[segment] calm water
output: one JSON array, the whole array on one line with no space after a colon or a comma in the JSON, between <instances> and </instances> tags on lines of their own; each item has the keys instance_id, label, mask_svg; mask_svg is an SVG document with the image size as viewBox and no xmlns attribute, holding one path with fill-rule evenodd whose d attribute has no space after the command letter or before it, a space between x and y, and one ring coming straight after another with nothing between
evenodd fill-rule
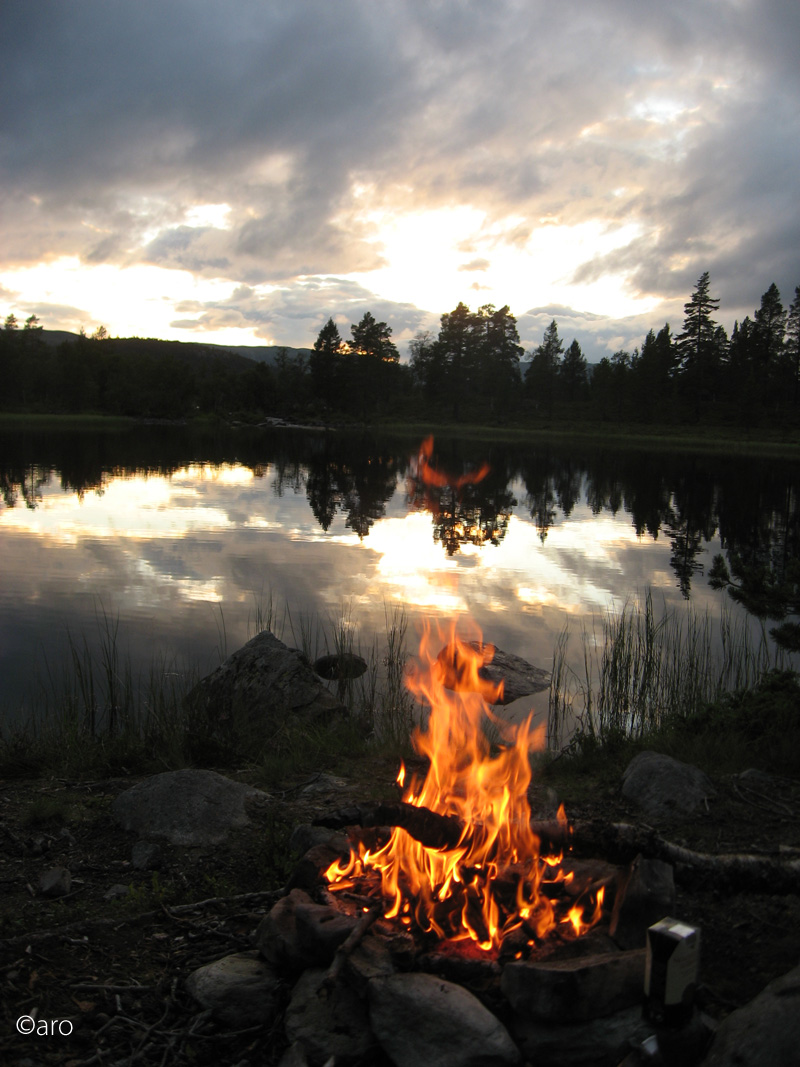
<instances>
[{"instance_id":1,"label":"calm water","mask_svg":"<svg viewBox=\"0 0 800 1067\"><path fill-rule=\"evenodd\" d=\"M416 441L284 431L244 431L205 436L176 428L145 426L121 433L0 434L0 709L10 719L35 700L35 679L58 674L68 653L68 636L94 644L99 640L98 617L119 620L118 641L136 669L147 667L159 651L173 657L180 669L210 669L254 633L257 610L273 600L279 634L290 644L300 644L302 630L348 614L364 645L385 631L385 609L402 604L410 617L409 646L416 646L415 628L426 615L475 620L489 641L549 669L556 641L566 622L575 628L651 587L658 604L684 611L688 603L717 617L728 594L710 589L707 574L715 553L736 551L775 567L798 552L798 462L577 446L517 445L437 441L431 463L444 486L424 484ZM547 694L526 702L542 711ZM489 470L479 482L473 479L487 463Z\"/></svg>"}]
</instances>

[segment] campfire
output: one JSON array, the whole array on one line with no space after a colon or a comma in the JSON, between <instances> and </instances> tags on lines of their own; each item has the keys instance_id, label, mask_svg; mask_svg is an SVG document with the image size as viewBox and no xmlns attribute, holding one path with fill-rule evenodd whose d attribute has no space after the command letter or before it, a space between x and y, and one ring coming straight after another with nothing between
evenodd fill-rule
<instances>
[{"instance_id":1,"label":"campfire","mask_svg":"<svg viewBox=\"0 0 800 1067\"><path fill-rule=\"evenodd\" d=\"M604 886L577 877L564 861L564 847L570 836L563 805L552 822L533 824L528 797L531 775L530 753L544 747L544 725L532 730L531 717L516 727L499 718L490 706L503 701L503 685L486 676L495 650L480 639L466 640L451 626L448 634L430 624L423 633L418 664L410 672L406 683L429 715L411 736L415 750L428 764L426 774L409 774L402 763L397 780L403 799L394 812L388 841L351 827L350 858L333 862L324 872L330 893L354 896L366 911L379 905L384 919L410 931L424 943L435 941L451 950L483 954L490 958L509 955L528 958L554 930L562 937L579 937L599 921L603 910ZM501 740L492 750L484 724L492 723Z\"/></svg>"}]
</instances>

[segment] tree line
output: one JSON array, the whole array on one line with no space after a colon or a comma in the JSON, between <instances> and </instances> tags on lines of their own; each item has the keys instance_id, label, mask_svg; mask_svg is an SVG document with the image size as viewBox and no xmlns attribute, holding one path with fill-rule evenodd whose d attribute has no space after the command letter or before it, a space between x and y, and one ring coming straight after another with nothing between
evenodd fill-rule
<instances>
[{"instance_id":1,"label":"tree line","mask_svg":"<svg viewBox=\"0 0 800 1067\"><path fill-rule=\"evenodd\" d=\"M650 332L633 352L620 350L590 366L576 338L566 346L553 319L526 360L510 307L486 305L473 311L463 303L441 317L438 335L421 331L410 343L409 363L401 363L390 326L366 312L344 339L333 317L320 329L309 357L280 350L272 366L191 343L109 338L105 330L53 347L43 343L39 321L31 315L22 328L11 314L0 332L0 405L4 410L103 413L182 419L194 414L279 416L323 421L420 418L457 422L514 423L560 419L651 424L713 422L741 425L800 421L800 285L788 310L773 282L752 315L735 324L730 337L714 317L721 301L711 294L709 273L703 272L684 308L683 328L674 335L669 324Z\"/></svg>"}]
</instances>

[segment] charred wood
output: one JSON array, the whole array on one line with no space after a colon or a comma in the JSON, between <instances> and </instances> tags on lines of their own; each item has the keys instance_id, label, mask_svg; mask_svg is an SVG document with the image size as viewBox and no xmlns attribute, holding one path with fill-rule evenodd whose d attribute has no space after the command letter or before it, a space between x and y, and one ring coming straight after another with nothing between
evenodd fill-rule
<instances>
[{"instance_id":1,"label":"charred wood","mask_svg":"<svg viewBox=\"0 0 800 1067\"><path fill-rule=\"evenodd\" d=\"M464 828L460 821L452 817L440 815L428 809L401 802L386 802L382 803L353 805L317 818L315 824L334 829L340 829L350 826L368 828L380 826L399 827L424 846L435 849L454 848L460 841Z\"/></svg>"}]
</instances>

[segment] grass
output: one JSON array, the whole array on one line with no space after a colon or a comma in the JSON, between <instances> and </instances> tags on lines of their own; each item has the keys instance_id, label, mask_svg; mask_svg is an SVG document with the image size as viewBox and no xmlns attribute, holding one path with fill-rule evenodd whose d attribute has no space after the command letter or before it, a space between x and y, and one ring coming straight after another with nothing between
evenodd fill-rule
<instances>
[{"instance_id":1,"label":"grass","mask_svg":"<svg viewBox=\"0 0 800 1067\"><path fill-rule=\"evenodd\" d=\"M407 618L402 608L385 608L385 635L363 648L350 609L344 605L338 617L293 616L287 607L279 613L270 594L255 596L250 631L272 630L289 644L296 643L311 662L320 653L357 653L368 663L364 675L339 683L338 694L350 711L325 722L307 723L291 717L224 733L208 717L195 714L183 699L197 678L163 657L154 660L143 677L136 677L122 646L118 620L98 611L99 643L71 636L69 667L61 678L40 677L38 715L0 735L0 777L62 776L72 778L146 774L189 766L245 771L266 789L310 771L347 771L360 761L408 756L416 705L405 684ZM580 667L571 666L570 643L575 637L564 629L554 652L549 708L549 753L544 764L573 775L614 769L644 747L653 747L713 770L736 764L781 768L787 773L800 770L800 695L788 655L769 645L764 629L755 641L744 617L736 624L728 610L717 621L688 607L685 612L656 611L651 591L639 602L633 602L581 629ZM224 617L220 614L220 655L226 649ZM57 816L43 810L30 813L33 822Z\"/></svg>"},{"instance_id":2,"label":"grass","mask_svg":"<svg viewBox=\"0 0 800 1067\"><path fill-rule=\"evenodd\" d=\"M438 438L516 442L532 441L597 443L622 448L638 448L645 446L650 450L684 448L702 452L755 455L797 455L800 450L800 430L760 427L753 430L715 425L686 426L678 425L652 425L584 420L576 421L553 419L540 421L535 425L487 425L430 421L419 423L398 423L388 422L375 425L375 429L398 437L418 439L432 433Z\"/></svg>"},{"instance_id":3,"label":"grass","mask_svg":"<svg viewBox=\"0 0 800 1067\"><path fill-rule=\"evenodd\" d=\"M351 713L327 723L309 724L287 718L275 728L274 721L232 733L221 733L214 722L194 712L183 700L199 677L164 656L155 657L143 675L137 675L124 649L118 621L101 609L95 614L99 640L91 642L86 634L69 636L69 664L61 676L54 676L46 663L34 687L37 694L35 709L26 722L0 731L0 777L23 778L51 775L70 777L146 774L189 766L239 768L250 767L264 784L272 785L286 776L311 770L332 769L368 754L406 750L414 704L402 683L406 656L405 639L407 620L402 610L386 611L387 632L383 644L377 638L365 653L368 669L360 679L348 679L339 694ZM297 643L311 662L322 651L360 651L358 629L346 608L338 619L293 618L287 608L280 614L270 594L256 596L249 631L269 629ZM224 615L218 620L220 659L228 653Z\"/></svg>"},{"instance_id":4,"label":"grass","mask_svg":"<svg viewBox=\"0 0 800 1067\"><path fill-rule=\"evenodd\" d=\"M630 603L581 631L582 663L580 673L568 665L569 632L562 632L554 656L549 708L550 754L573 774L601 770L615 776L636 752L651 747L717 774L753 766L790 773L800 772L800 689L795 671L789 669L792 657L769 643L764 628L754 641L744 617L736 624L726 608L718 621L689 608L683 613L655 610L649 590L641 603Z\"/></svg>"}]
</instances>

